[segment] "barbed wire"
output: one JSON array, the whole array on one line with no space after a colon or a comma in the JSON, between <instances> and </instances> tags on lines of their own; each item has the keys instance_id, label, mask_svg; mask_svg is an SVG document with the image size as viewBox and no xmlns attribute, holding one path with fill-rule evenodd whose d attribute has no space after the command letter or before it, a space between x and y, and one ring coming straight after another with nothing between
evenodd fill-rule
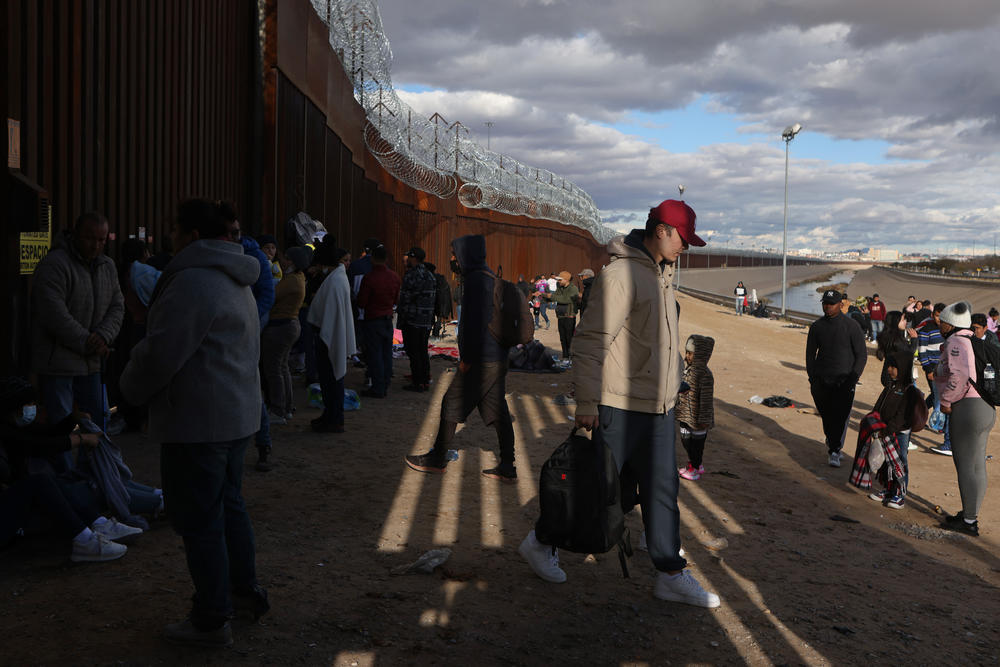
<instances>
[{"instance_id":1,"label":"barbed wire","mask_svg":"<svg viewBox=\"0 0 1000 667\"><path fill-rule=\"evenodd\" d=\"M550 171L525 164L509 156L484 148L460 122L450 123L437 112L426 119L399 98L391 83L392 50L383 29L378 7L373 0L310 0L329 30L330 41L354 87L355 97L366 113L364 141L371 153L388 172L407 185L445 199L456 195L465 207L489 209L510 214L550 220L579 227L588 231L600 242L607 242L616 233L601 223L599 212L591 197L580 187Z\"/></svg>"}]
</instances>

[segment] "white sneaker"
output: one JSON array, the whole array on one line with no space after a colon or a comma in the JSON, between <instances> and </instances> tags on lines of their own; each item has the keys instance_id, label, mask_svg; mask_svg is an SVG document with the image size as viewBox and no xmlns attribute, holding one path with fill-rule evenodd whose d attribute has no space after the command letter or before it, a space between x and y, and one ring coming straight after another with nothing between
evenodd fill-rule
<instances>
[{"instance_id":1,"label":"white sneaker","mask_svg":"<svg viewBox=\"0 0 1000 667\"><path fill-rule=\"evenodd\" d=\"M654 596L659 599L668 601L679 602L695 606L710 608L718 607L721 603L720 599L716 594L705 591L699 583L687 570L683 570L680 574L674 577L664 572L658 574L654 590Z\"/></svg>"},{"instance_id":2,"label":"white sneaker","mask_svg":"<svg viewBox=\"0 0 1000 667\"><path fill-rule=\"evenodd\" d=\"M838 451L839 452L831 452L829 456L829 466L837 468L841 467L841 461L842 453Z\"/></svg>"},{"instance_id":3,"label":"white sneaker","mask_svg":"<svg viewBox=\"0 0 1000 667\"><path fill-rule=\"evenodd\" d=\"M540 543L535 536L535 531L531 530L521 544L518 550L536 574L544 580L553 583L562 583L566 581L566 574L559 566L558 550Z\"/></svg>"},{"instance_id":4,"label":"white sneaker","mask_svg":"<svg viewBox=\"0 0 1000 667\"><path fill-rule=\"evenodd\" d=\"M285 417L270 411L268 413L269 423L273 425L284 425L288 422Z\"/></svg>"},{"instance_id":5,"label":"white sneaker","mask_svg":"<svg viewBox=\"0 0 1000 667\"><path fill-rule=\"evenodd\" d=\"M919 447L915 444L911 442L909 443L908 444L908 451L913 451L919 449Z\"/></svg>"},{"instance_id":6,"label":"white sneaker","mask_svg":"<svg viewBox=\"0 0 1000 667\"><path fill-rule=\"evenodd\" d=\"M73 539L70 559L74 562L101 562L113 560L120 558L126 553L127 547L112 541L98 533L92 533L89 540L82 542Z\"/></svg>"},{"instance_id":7,"label":"white sneaker","mask_svg":"<svg viewBox=\"0 0 1000 667\"><path fill-rule=\"evenodd\" d=\"M143 533L143 529L120 523L117 519L113 518L100 524L95 523L92 527L93 531L106 538L113 541Z\"/></svg>"}]
</instances>

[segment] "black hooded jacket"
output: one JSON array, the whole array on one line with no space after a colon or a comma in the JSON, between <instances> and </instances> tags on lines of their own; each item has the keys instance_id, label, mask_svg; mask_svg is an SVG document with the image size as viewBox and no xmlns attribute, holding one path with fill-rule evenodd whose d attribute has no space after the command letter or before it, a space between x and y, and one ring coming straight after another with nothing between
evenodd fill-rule
<instances>
[{"instance_id":1,"label":"black hooded jacket","mask_svg":"<svg viewBox=\"0 0 1000 667\"><path fill-rule=\"evenodd\" d=\"M462 309L458 335L458 343L461 361L471 365L487 362L506 361L508 352L489 332L489 324L494 314L493 297L495 276L486 263L486 252L485 237L481 235L468 235L455 239L451 244L461 269L463 289L461 300Z\"/></svg>"},{"instance_id":2,"label":"black hooded jacket","mask_svg":"<svg viewBox=\"0 0 1000 667\"><path fill-rule=\"evenodd\" d=\"M912 372L914 358L911 351L899 351L890 354L886 362L890 362L898 369L897 380L890 380L876 401L874 408L879 413L889 432L897 433L911 428L916 405L924 400L921 392L913 385Z\"/></svg>"}]
</instances>

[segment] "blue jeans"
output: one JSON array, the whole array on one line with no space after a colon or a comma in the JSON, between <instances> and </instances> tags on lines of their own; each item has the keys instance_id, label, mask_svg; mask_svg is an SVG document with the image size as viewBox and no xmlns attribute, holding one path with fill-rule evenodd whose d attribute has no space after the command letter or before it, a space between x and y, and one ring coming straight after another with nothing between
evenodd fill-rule
<instances>
[{"instance_id":1,"label":"blue jeans","mask_svg":"<svg viewBox=\"0 0 1000 667\"><path fill-rule=\"evenodd\" d=\"M390 385L393 367L392 361L393 327L391 316L362 321L362 325L368 348L368 368L372 383L371 390L373 394L385 395Z\"/></svg>"},{"instance_id":2,"label":"blue jeans","mask_svg":"<svg viewBox=\"0 0 1000 667\"><path fill-rule=\"evenodd\" d=\"M871 331L873 338L877 338L879 334L883 332L884 326L884 321L872 319L871 324Z\"/></svg>"},{"instance_id":3,"label":"blue jeans","mask_svg":"<svg viewBox=\"0 0 1000 667\"><path fill-rule=\"evenodd\" d=\"M72 412L76 403L81 411L89 413L93 421L100 426L106 426L105 418L106 414L100 373L78 376L64 376L40 375L41 398L48 415L49 422L54 424L59 422Z\"/></svg>"},{"instance_id":4,"label":"blue jeans","mask_svg":"<svg viewBox=\"0 0 1000 667\"><path fill-rule=\"evenodd\" d=\"M911 434L911 431L908 430L896 433L899 446L899 450L903 471L903 484L902 495L905 495L905 492L908 487L908 446Z\"/></svg>"},{"instance_id":5,"label":"blue jeans","mask_svg":"<svg viewBox=\"0 0 1000 667\"><path fill-rule=\"evenodd\" d=\"M231 593L249 593L257 585L255 563L255 537L241 492L244 456L250 441L248 437L226 442L189 443L164 443L161 447L161 468L166 508L173 527L183 538L188 566L195 588L191 617L192 622L199 630L208 631L221 627L228 619L232 611Z\"/></svg>"},{"instance_id":6,"label":"blue jeans","mask_svg":"<svg viewBox=\"0 0 1000 667\"><path fill-rule=\"evenodd\" d=\"M271 449L272 442L270 434L270 421L266 404L262 399L261 408L261 417L259 430L255 436L255 443L258 449Z\"/></svg>"}]
</instances>

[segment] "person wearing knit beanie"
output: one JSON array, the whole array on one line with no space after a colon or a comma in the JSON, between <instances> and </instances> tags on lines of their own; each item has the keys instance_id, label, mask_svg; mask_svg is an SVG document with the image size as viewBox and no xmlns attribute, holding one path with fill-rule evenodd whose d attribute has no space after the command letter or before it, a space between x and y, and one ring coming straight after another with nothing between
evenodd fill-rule
<instances>
[{"instance_id":1,"label":"person wearing knit beanie","mask_svg":"<svg viewBox=\"0 0 1000 667\"><path fill-rule=\"evenodd\" d=\"M972 306L966 301L959 301L948 306L940 313L940 320L958 329L967 329L971 328Z\"/></svg>"}]
</instances>

